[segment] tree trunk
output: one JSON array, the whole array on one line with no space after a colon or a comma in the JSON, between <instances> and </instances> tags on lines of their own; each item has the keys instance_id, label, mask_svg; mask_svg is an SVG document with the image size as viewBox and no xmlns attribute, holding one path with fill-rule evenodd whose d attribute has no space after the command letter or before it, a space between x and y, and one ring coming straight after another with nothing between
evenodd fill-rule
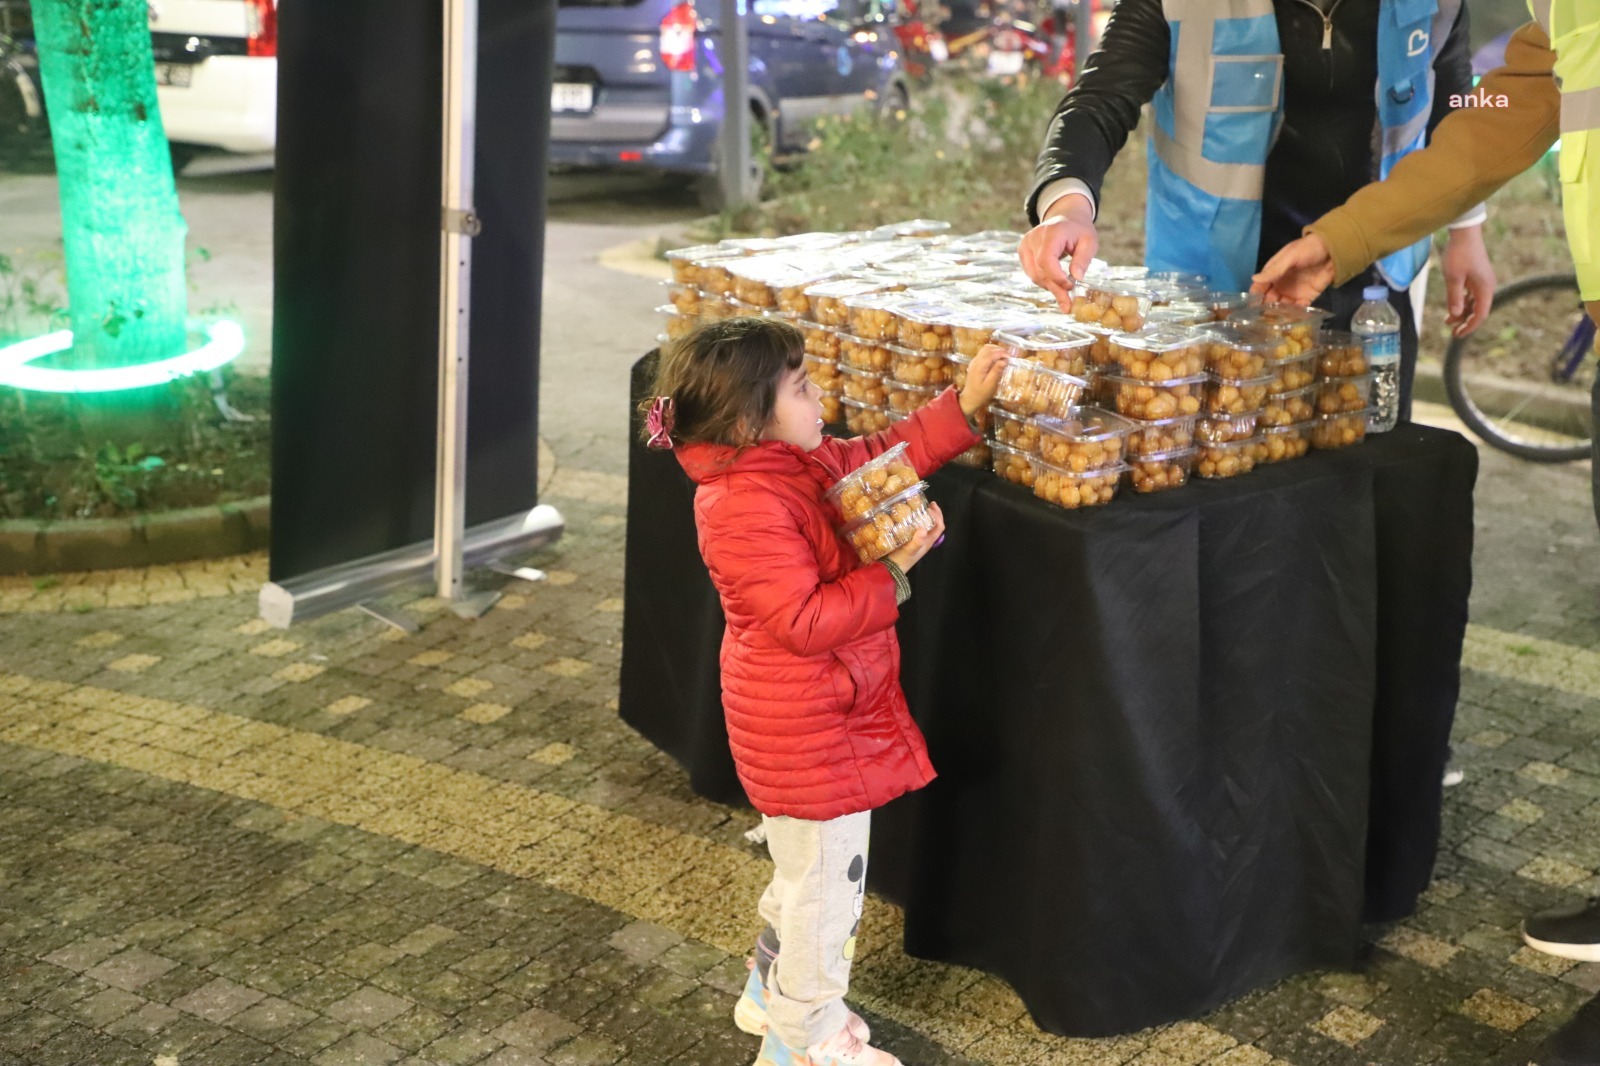
<instances>
[{"instance_id":1,"label":"tree trunk","mask_svg":"<svg viewBox=\"0 0 1600 1066\"><path fill-rule=\"evenodd\" d=\"M32 10L58 175L71 322L76 342L69 366L103 368L143 364L181 354L186 348L185 223L180 213L168 145L159 114L146 0L34 0Z\"/></svg>"}]
</instances>

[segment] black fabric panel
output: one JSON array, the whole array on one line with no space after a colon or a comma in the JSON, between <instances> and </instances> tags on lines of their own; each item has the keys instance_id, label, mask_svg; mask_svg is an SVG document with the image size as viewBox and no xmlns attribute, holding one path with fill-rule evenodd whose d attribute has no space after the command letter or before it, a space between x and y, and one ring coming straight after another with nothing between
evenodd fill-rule
<instances>
[{"instance_id":1,"label":"black fabric panel","mask_svg":"<svg viewBox=\"0 0 1600 1066\"><path fill-rule=\"evenodd\" d=\"M1364 913L1409 914L1428 879L1438 838L1439 781L1455 698L1468 592L1475 449L1453 434L1408 425L1353 450L1312 455L1242 477L1072 513L1049 507L987 473L951 466L930 478L930 493L946 514L947 540L910 572L915 594L901 611L902 681L940 777L875 813L871 887L905 907L905 949L914 955L978 967L1009 980L1043 1029L1075 1036L1111 1035L1194 1015L1292 972L1352 961ZM715 669L723 618L694 545L691 486L670 456L633 446L621 715L689 769L696 790L723 801L740 795L722 729ZM643 363L635 368L636 395L648 385Z\"/></svg>"},{"instance_id":2,"label":"black fabric panel","mask_svg":"<svg viewBox=\"0 0 1600 1066\"><path fill-rule=\"evenodd\" d=\"M273 529L270 577L279 580L430 538L433 527L439 298L442 5L353 0L332 4L284 0L280 13L278 144L275 181L273 388ZM545 164L554 3L484 0L481 15L478 205L488 227L474 248L469 424L468 520L475 523L532 506L536 485L537 355Z\"/></svg>"},{"instance_id":3,"label":"black fabric panel","mask_svg":"<svg viewBox=\"0 0 1600 1066\"><path fill-rule=\"evenodd\" d=\"M1379 570L1379 595L1384 608L1378 619L1377 697L1371 797L1373 811L1368 844L1367 921L1396 921L1414 912L1416 897L1431 881L1440 824L1442 779L1460 684L1459 657L1468 618L1474 527L1471 500L1479 465L1476 448L1441 450L1430 478L1420 478L1403 463L1392 461L1374 465L1377 547L1385 565ZM1423 442L1427 437L1414 426L1401 426L1391 433L1399 441Z\"/></svg>"}]
</instances>

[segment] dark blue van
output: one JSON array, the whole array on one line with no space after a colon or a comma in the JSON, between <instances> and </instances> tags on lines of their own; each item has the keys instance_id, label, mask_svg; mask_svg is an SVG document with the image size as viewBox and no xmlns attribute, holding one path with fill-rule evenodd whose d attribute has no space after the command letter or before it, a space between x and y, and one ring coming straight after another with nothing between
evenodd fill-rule
<instances>
[{"instance_id":1,"label":"dark blue van","mask_svg":"<svg viewBox=\"0 0 1600 1066\"><path fill-rule=\"evenodd\" d=\"M559 0L552 110L550 161L557 166L633 167L695 175L712 175L716 168L716 143L724 109L720 57L719 0L701 0L699 9L690 0ZM878 0L745 0L750 53L748 106L758 138L779 155L804 149L812 119L865 106L902 110L909 101L909 85L893 30Z\"/></svg>"}]
</instances>

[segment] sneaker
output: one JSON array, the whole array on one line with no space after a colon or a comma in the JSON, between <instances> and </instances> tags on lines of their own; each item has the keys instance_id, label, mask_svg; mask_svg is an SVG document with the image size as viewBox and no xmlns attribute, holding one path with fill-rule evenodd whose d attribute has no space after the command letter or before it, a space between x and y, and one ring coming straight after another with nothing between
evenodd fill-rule
<instances>
[{"instance_id":1,"label":"sneaker","mask_svg":"<svg viewBox=\"0 0 1600 1066\"><path fill-rule=\"evenodd\" d=\"M735 1007L734 1018L736 1026L745 1033L763 1037L768 1029L767 1009L768 993L753 959L746 959L749 973L745 987ZM860 1016L851 1011L847 1017L847 1026L852 1034L863 1043L870 1042L871 1032L869 1026Z\"/></svg>"},{"instance_id":2,"label":"sneaker","mask_svg":"<svg viewBox=\"0 0 1600 1066\"><path fill-rule=\"evenodd\" d=\"M1541 1066L1594 1066L1600 1062L1600 997L1596 997L1583 1006L1569 1022L1549 1037L1534 1055L1534 1061Z\"/></svg>"},{"instance_id":3,"label":"sneaker","mask_svg":"<svg viewBox=\"0 0 1600 1066\"><path fill-rule=\"evenodd\" d=\"M1452 764L1447 767L1444 773L1442 781L1442 785L1447 788L1454 787L1463 783L1465 775L1463 771Z\"/></svg>"},{"instance_id":4,"label":"sneaker","mask_svg":"<svg viewBox=\"0 0 1600 1066\"><path fill-rule=\"evenodd\" d=\"M848 1026L827 1040L804 1049L794 1048L782 1043L769 1031L764 1037L761 1049L754 1066L903 1066L899 1059L889 1053L873 1047L856 1037Z\"/></svg>"},{"instance_id":5,"label":"sneaker","mask_svg":"<svg viewBox=\"0 0 1600 1066\"><path fill-rule=\"evenodd\" d=\"M1530 947L1547 954L1583 962L1600 962L1600 897L1591 899L1581 907L1546 911L1526 919L1523 928L1523 938Z\"/></svg>"}]
</instances>

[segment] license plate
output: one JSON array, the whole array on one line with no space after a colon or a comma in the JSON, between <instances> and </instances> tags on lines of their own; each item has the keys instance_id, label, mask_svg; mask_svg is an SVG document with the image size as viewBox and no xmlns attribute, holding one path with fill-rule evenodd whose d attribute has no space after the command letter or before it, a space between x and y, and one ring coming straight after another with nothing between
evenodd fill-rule
<instances>
[{"instance_id":1,"label":"license plate","mask_svg":"<svg viewBox=\"0 0 1600 1066\"><path fill-rule=\"evenodd\" d=\"M556 112L586 112L593 109L593 86L585 83L555 83L552 88L552 110Z\"/></svg>"},{"instance_id":2,"label":"license plate","mask_svg":"<svg viewBox=\"0 0 1600 1066\"><path fill-rule=\"evenodd\" d=\"M988 60L988 71L990 75L999 76L1015 75L1021 73L1024 63L1024 56L1023 52L999 51L991 51Z\"/></svg>"},{"instance_id":3,"label":"license plate","mask_svg":"<svg viewBox=\"0 0 1600 1066\"><path fill-rule=\"evenodd\" d=\"M191 86L193 69L189 64L159 63L156 66L156 80L158 85L162 86L187 88Z\"/></svg>"}]
</instances>

